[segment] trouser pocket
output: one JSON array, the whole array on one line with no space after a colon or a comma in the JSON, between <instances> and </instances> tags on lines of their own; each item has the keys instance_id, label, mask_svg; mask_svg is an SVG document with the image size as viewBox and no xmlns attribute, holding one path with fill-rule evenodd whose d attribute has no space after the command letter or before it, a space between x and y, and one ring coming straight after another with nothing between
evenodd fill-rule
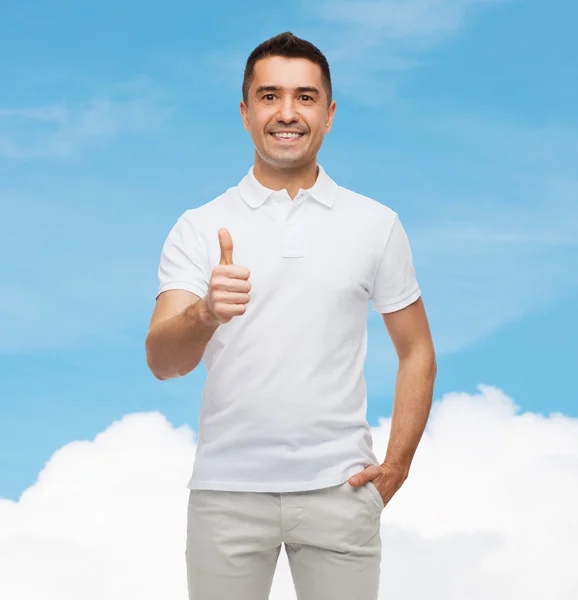
<instances>
[{"instance_id":1,"label":"trouser pocket","mask_svg":"<svg viewBox=\"0 0 578 600\"><path fill-rule=\"evenodd\" d=\"M383 499L380 493L375 485L372 481L368 481L365 485L370 492L372 496L377 504L381 511L385 507Z\"/></svg>"}]
</instances>

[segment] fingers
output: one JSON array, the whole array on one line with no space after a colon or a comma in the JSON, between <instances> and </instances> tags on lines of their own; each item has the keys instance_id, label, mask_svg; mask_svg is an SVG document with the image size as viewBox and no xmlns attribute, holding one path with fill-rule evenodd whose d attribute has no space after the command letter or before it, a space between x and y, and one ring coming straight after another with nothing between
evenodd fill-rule
<instances>
[{"instance_id":1,"label":"fingers","mask_svg":"<svg viewBox=\"0 0 578 600\"><path fill-rule=\"evenodd\" d=\"M225 273L215 271L214 275L211 282L211 286L214 291L219 290L230 292L247 293L251 291L251 283L246 279L231 273L232 270Z\"/></svg>"},{"instance_id":2,"label":"fingers","mask_svg":"<svg viewBox=\"0 0 578 600\"><path fill-rule=\"evenodd\" d=\"M218 290L213 293L213 297L215 304L219 303L236 305L239 304L247 304L250 300L250 295L247 293L230 292Z\"/></svg>"}]
</instances>

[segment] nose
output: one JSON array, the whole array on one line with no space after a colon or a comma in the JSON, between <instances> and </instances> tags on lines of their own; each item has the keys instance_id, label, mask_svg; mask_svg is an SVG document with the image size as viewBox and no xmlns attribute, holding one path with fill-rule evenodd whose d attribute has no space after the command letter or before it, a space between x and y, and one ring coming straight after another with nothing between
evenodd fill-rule
<instances>
[{"instance_id":1,"label":"nose","mask_svg":"<svg viewBox=\"0 0 578 600\"><path fill-rule=\"evenodd\" d=\"M292 98L284 98L280 105L279 110L277 116L277 120L286 124L292 123L298 120L298 115Z\"/></svg>"}]
</instances>

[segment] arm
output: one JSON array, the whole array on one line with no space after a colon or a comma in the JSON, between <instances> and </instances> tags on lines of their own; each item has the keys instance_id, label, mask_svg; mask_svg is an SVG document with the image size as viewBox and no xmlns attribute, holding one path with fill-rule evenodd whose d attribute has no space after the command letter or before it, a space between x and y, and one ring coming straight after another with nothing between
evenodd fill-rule
<instances>
[{"instance_id":1,"label":"arm","mask_svg":"<svg viewBox=\"0 0 578 600\"><path fill-rule=\"evenodd\" d=\"M168 290L159 295L152 317L145 343L147 365L157 379L164 380L186 375L197 367L201 360L207 344L219 325L212 319L207 311L206 299L184 290Z\"/></svg>"},{"instance_id":2,"label":"arm","mask_svg":"<svg viewBox=\"0 0 578 600\"><path fill-rule=\"evenodd\" d=\"M374 309L381 313L387 330L397 353L399 364L394 394L394 402L389 440L384 462L379 465L370 465L349 480L352 485L360 485L372 479L386 505L407 478L414 455L426 425L431 406L437 367L432 339L413 265L412 253L408 238L397 214L396 214L379 264L377 268L371 298Z\"/></svg>"},{"instance_id":3,"label":"arm","mask_svg":"<svg viewBox=\"0 0 578 600\"><path fill-rule=\"evenodd\" d=\"M399 364L394 395L394 401L390 437L383 466L397 473L401 483L407 478L412 460L427 423L432 402L434 384L437 371L435 351L423 302L421 298L400 311L382 314L385 325L397 353Z\"/></svg>"}]
</instances>

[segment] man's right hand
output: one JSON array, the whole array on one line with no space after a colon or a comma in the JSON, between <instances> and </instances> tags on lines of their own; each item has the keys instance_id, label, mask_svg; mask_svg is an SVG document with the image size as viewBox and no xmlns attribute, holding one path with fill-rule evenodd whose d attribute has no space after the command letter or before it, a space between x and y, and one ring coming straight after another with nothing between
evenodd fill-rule
<instances>
[{"instance_id":1,"label":"man's right hand","mask_svg":"<svg viewBox=\"0 0 578 600\"><path fill-rule=\"evenodd\" d=\"M218 325L227 323L235 316L245 314L246 306L250 299L249 292L252 286L248 280L250 273L249 269L243 266L233 264L232 254L233 250L233 241L227 229L220 229L218 233L221 252L220 263L213 269L206 299L207 313Z\"/></svg>"}]
</instances>

